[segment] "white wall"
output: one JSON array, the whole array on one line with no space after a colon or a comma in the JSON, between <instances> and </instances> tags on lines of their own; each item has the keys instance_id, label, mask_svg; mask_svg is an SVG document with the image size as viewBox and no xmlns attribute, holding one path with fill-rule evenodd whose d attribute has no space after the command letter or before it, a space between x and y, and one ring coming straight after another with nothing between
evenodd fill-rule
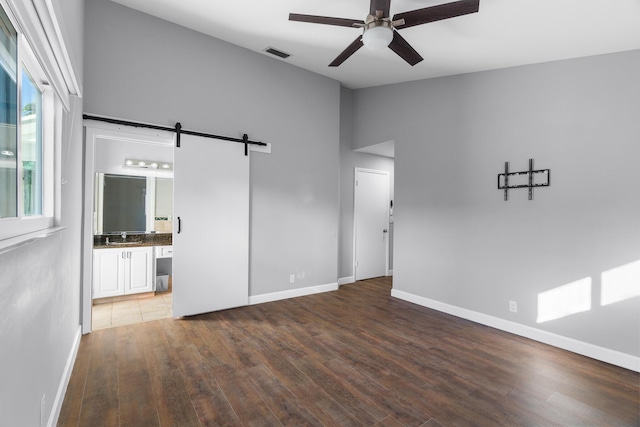
<instances>
[{"instance_id":1,"label":"white wall","mask_svg":"<svg viewBox=\"0 0 640 427\"><path fill-rule=\"evenodd\" d=\"M41 398L45 395L44 420L53 422L55 414L54 401L60 385L64 381L65 367L79 333L81 253L80 239L82 186L82 129L81 125L82 99L72 98L71 112L66 115L62 132L61 160L63 185L62 184L60 225L66 227L63 231L0 255L0 344L0 426L40 426ZM58 16L64 20L63 35L73 48L72 55L82 61L82 27L83 1L65 1L65 6ZM54 7L58 8L60 1L53 1ZM81 75L82 70L78 68L76 72Z\"/></svg>"},{"instance_id":2,"label":"white wall","mask_svg":"<svg viewBox=\"0 0 640 427\"><path fill-rule=\"evenodd\" d=\"M390 196L393 201L394 194L394 159L386 157L365 153L356 152L352 150L353 136L353 91L342 86L340 111L341 115L340 130L340 220L339 269L339 276L345 283L354 280L353 260L354 190L355 167L382 170L390 172ZM389 268L393 270L393 246L391 244ZM390 227L389 239L393 242L393 223ZM372 140L367 145L372 145L382 141Z\"/></svg>"},{"instance_id":3,"label":"white wall","mask_svg":"<svg viewBox=\"0 0 640 427\"><path fill-rule=\"evenodd\" d=\"M107 1L89 0L86 4L85 108L87 113L171 126L180 121L184 129L238 137L247 132L251 139L272 143L272 154L251 153L251 215L250 292L252 296L337 282L337 242L339 207L339 118L340 88L337 82L233 45ZM289 274L296 274L295 284L289 283Z\"/></svg>"},{"instance_id":4,"label":"white wall","mask_svg":"<svg viewBox=\"0 0 640 427\"><path fill-rule=\"evenodd\" d=\"M133 159L150 160L173 163L173 146L117 140L112 140L106 137L96 138L94 156L95 160L94 167L96 173L103 173L123 175L148 176L172 177L173 173L155 169L127 168L123 165L126 158Z\"/></svg>"},{"instance_id":5,"label":"white wall","mask_svg":"<svg viewBox=\"0 0 640 427\"><path fill-rule=\"evenodd\" d=\"M615 54L364 89L354 92L354 147L365 146L372 140L396 140L396 176L394 289L432 301L513 322L631 356L640 356L640 298L636 296L608 305L601 305L601 294L625 285L611 274L635 270L626 283L638 296L640 252L640 102L640 50ZM539 295L581 279L591 280L589 310L538 324ZM508 203L503 201L503 192L497 189L497 175L503 171L505 161L510 161L512 170L527 170L529 157L535 159L535 167L551 169L551 187L535 190L534 201L527 201L527 190L511 190ZM508 300L518 301L519 313L509 313ZM564 300L560 308L570 307L571 300Z\"/></svg>"}]
</instances>

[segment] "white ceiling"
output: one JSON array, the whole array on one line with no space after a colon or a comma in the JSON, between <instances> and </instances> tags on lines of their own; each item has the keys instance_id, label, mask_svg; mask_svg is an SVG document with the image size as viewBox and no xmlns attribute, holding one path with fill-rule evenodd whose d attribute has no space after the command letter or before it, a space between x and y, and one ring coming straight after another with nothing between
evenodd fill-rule
<instances>
[{"instance_id":1,"label":"white ceiling","mask_svg":"<svg viewBox=\"0 0 640 427\"><path fill-rule=\"evenodd\" d=\"M124 5L266 55L263 50L270 46L293 55L286 62L337 80L349 88L360 88L407 81L622 51L640 49L640 0L480 0L480 9L478 13L404 29L399 32L425 59L412 68L389 49L377 53L362 48L337 68L328 67L329 63L362 33L360 29L288 21L288 13L297 13L364 20L369 10L369 0L112 0ZM391 0L391 15L447 2L443 0Z\"/></svg>"}]
</instances>

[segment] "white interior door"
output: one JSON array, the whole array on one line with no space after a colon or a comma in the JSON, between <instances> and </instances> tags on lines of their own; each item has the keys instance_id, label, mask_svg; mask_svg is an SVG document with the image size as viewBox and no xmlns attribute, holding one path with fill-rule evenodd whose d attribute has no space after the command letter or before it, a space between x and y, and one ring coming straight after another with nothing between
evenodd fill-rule
<instances>
[{"instance_id":1,"label":"white interior door","mask_svg":"<svg viewBox=\"0 0 640 427\"><path fill-rule=\"evenodd\" d=\"M356 168L355 175L354 220L354 260L355 280L362 280L374 277L385 276L388 269L389 201L389 173L385 171L380 171Z\"/></svg>"},{"instance_id":2,"label":"white interior door","mask_svg":"<svg viewBox=\"0 0 640 427\"><path fill-rule=\"evenodd\" d=\"M248 304L249 234L249 157L244 155L244 146L238 143L182 134L181 147L175 149L174 164L173 311L175 317L186 316L241 306Z\"/></svg>"}]
</instances>

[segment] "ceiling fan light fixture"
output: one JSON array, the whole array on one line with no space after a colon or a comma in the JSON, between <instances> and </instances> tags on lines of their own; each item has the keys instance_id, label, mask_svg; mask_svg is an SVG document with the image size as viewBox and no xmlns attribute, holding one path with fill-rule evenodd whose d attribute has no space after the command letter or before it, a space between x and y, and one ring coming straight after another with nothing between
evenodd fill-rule
<instances>
[{"instance_id":1,"label":"ceiling fan light fixture","mask_svg":"<svg viewBox=\"0 0 640 427\"><path fill-rule=\"evenodd\" d=\"M393 30L390 24L385 21L375 21L366 26L362 38L363 44L369 49L375 51L379 51L384 49L389 46L393 38Z\"/></svg>"},{"instance_id":2,"label":"ceiling fan light fixture","mask_svg":"<svg viewBox=\"0 0 640 427\"><path fill-rule=\"evenodd\" d=\"M390 15L390 6L391 0L370 0L369 12L364 21L352 19L291 13L288 20L300 22L356 28L363 28L362 35L358 37L330 63L328 67L337 67L350 57L364 45L371 50L382 50L388 47L410 65L414 66L423 60L419 53L401 36L399 30L406 28L478 12L480 0L447 0L443 3L393 15Z\"/></svg>"}]
</instances>

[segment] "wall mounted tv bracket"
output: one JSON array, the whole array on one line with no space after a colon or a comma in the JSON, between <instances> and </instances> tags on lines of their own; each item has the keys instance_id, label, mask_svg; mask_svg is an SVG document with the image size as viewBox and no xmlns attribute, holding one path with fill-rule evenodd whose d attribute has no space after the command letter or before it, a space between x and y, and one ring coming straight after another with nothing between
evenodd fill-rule
<instances>
[{"instance_id":1,"label":"wall mounted tv bracket","mask_svg":"<svg viewBox=\"0 0 640 427\"><path fill-rule=\"evenodd\" d=\"M533 188L538 187L548 187L550 184L550 169L533 170L533 159L529 159L529 171L509 172L509 162L505 162L505 172L498 175L498 189L504 190L504 200L508 201L508 193L509 189L522 188L528 188L528 199L533 200Z\"/></svg>"}]
</instances>

